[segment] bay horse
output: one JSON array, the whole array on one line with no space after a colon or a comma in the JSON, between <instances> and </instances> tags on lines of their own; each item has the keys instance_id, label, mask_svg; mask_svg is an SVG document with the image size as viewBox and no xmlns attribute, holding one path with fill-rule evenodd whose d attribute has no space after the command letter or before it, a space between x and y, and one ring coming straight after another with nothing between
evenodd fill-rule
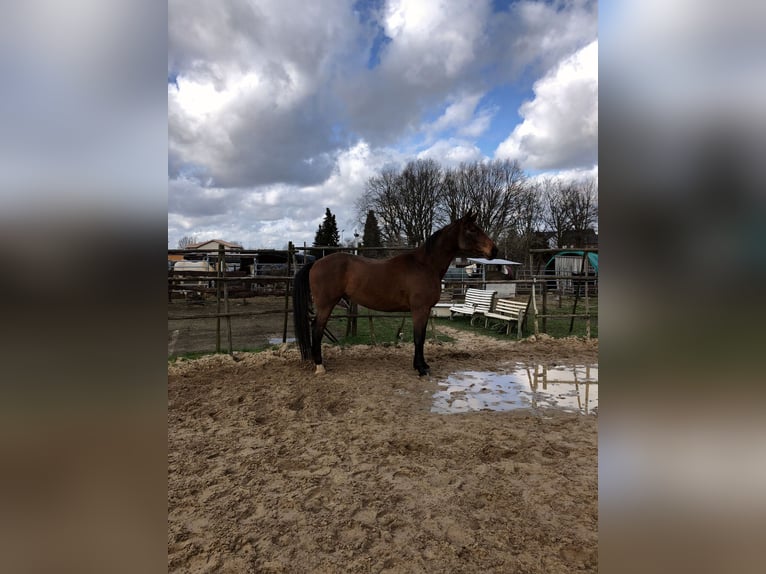
<instances>
[{"instance_id":1,"label":"bay horse","mask_svg":"<svg viewBox=\"0 0 766 574\"><path fill-rule=\"evenodd\" d=\"M343 297L369 309L386 312L411 311L413 323L414 355L413 366L422 377L431 371L424 357L424 345L430 310L440 299L441 281L454 257L458 254L495 258L498 250L495 244L476 223L476 214L470 213L433 233L422 246L391 258L380 260L339 252L324 257L306 265L299 270L294 279L293 308L295 333L303 361L313 359L317 375L325 372L322 358L321 343L327 322L334 307ZM312 299L315 313L314 320L310 319L309 304Z\"/></svg>"}]
</instances>

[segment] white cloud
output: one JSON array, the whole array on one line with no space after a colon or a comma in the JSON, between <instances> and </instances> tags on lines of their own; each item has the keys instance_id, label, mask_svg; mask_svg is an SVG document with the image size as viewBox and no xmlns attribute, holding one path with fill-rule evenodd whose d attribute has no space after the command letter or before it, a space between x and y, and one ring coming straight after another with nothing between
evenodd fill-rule
<instances>
[{"instance_id":1,"label":"white cloud","mask_svg":"<svg viewBox=\"0 0 766 574\"><path fill-rule=\"evenodd\" d=\"M201 240L214 238L233 238L250 247L283 248L290 239L297 244L311 243L327 207L335 214L340 229L344 229L349 237L354 227L361 227L356 215L356 199L362 194L366 181L386 164L404 164L405 157L391 149L373 149L365 142L361 141L338 154L332 174L320 184L302 186L287 184L273 184L244 189L207 188L192 179L179 178L170 182L168 204L168 235L170 247L175 247L179 239L191 232ZM223 229L228 235L220 237Z\"/></svg>"},{"instance_id":2,"label":"white cloud","mask_svg":"<svg viewBox=\"0 0 766 574\"><path fill-rule=\"evenodd\" d=\"M476 138L485 133L490 126L491 121L497 110L488 108L486 109L482 109L468 124L463 126L458 129L458 134L463 136Z\"/></svg>"},{"instance_id":3,"label":"white cloud","mask_svg":"<svg viewBox=\"0 0 766 574\"><path fill-rule=\"evenodd\" d=\"M516 159L527 169L547 170L591 166L597 162L598 118L598 42L595 41L564 60L554 69L534 84L535 99L523 103L519 111L524 120L496 150L494 157Z\"/></svg>"},{"instance_id":4,"label":"white cloud","mask_svg":"<svg viewBox=\"0 0 766 574\"><path fill-rule=\"evenodd\" d=\"M499 62L498 73L505 81L512 81L527 69L536 75L547 70L576 49L582 47L598 36L597 2L586 0L575 0L564 3L521 0L510 5L508 11L493 18L489 28L493 40L490 50L494 51L493 61Z\"/></svg>"},{"instance_id":5,"label":"white cloud","mask_svg":"<svg viewBox=\"0 0 766 574\"><path fill-rule=\"evenodd\" d=\"M567 182L595 181L598 185L598 164L587 168L568 169L557 171L548 171L529 177L530 181L549 180L549 179Z\"/></svg>"},{"instance_id":6,"label":"white cloud","mask_svg":"<svg viewBox=\"0 0 766 574\"><path fill-rule=\"evenodd\" d=\"M476 138L483 134L489 128L493 115L497 112L496 108L487 108L477 109L483 93L472 93L456 97L445 109L441 116L429 124L425 124L421 129L429 138L435 137L441 133L453 131L460 136Z\"/></svg>"},{"instance_id":7,"label":"white cloud","mask_svg":"<svg viewBox=\"0 0 766 574\"><path fill-rule=\"evenodd\" d=\"M388 3L383 23L386 35L393 40L386 55L385 65L402 73L410 84L428 83L436 76L454 77L474 61L490 8L489 1L483 0L467 3L461 0L442 1L438 3L419 0L393 0Z\"/></svg>"},{"instance_id":8,"label":"white cloud","mask_svg":"<svg viewBox=\"0 0 766 574\"><path fill-rule=\"evenodd\" d=\"M463 162L481 161L484 157L480 149L474 144L465 140L453 139L447 140L439 140L430 147L418 154L418 158L430 158L436 160L445 167L454 167Z\"/></svg>"},{"instance_id":9,"label":"white cloud","mask_svg":"<svg viewBox=\"0 0 766 574\"><path fill-rule=\"evenodd\" d=\"M595 3L574 1L555 7L544 2L516 1L505 13L492 12L492 2L395 0L371 5L335 0L314 3L301 0L224 0L214 3L197 0L170 0L168 27L168 74L177 81L168 85L168 230L171 247L182 235L193 234L203 239L221 235L255 247L283 247L288 240L311 242L327 206L335 213L340 228L349 231L355 223L355 205L367 179L386 163L401 165L415 157L432 157L445 165L483 159L481 138L491 130L493 120L503 112L501 101L486 106L481 99L501 82L511 82L529 71L556 61L596 37Z\"/></svg>"},{"instance_id":10,"label":"white cloud","mask_svg":"<svg viewBox=\"0 0 766 574\"><path fill-rule=\"evenodd\" d=\"M463 126L471 121L475 110L481 98L482 94L478 93L470 94L458 99L446 107L444 113L435 121L425 128L426 130L436 132L452 128Z\"/></svg>"},{"instance_id":11,"label":"white cloud","mask_svg":"<svg viewBox=\"0 0 766 574\"><path fill-rule=\"evenodd\" d=\"M332 156L338 146L332 139L333 118L338 115L338 106L331 92L334 70L348 51L360 27L344 2L307 3L291 0L260 3L256 6L236 0L214 5L193 0L182 5L171 1L169 32L170 39L169 60L170 72L176 75L177 86L168 85L169 146L171 178L185 171L200 169L213 185L232 187L284 182L307 183L325 180L332 170Z\"/></svg>"}]
</instances>

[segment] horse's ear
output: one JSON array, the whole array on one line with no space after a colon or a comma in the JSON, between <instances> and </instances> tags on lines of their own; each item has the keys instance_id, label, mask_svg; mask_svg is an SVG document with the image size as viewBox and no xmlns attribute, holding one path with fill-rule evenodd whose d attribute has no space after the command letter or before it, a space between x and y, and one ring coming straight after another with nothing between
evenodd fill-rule
<instances>
[{"instance_id":1,"label":"horse's ear","mask_svg":"<svg viewBox=\"0 0 766 574\"><path fill-rule=\"evenodd\" d=\"M463 219L467 222L475 222L477 214L471 209L464 217Z\"/></svg>"}]
</instances>

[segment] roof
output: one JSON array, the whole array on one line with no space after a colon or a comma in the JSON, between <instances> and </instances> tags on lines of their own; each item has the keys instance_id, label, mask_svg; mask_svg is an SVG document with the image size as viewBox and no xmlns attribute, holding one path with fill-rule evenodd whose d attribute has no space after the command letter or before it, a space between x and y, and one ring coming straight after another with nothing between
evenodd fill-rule
<instances>
[{"instance_id":1,"label":"roof","mask_svg":"<svg viewBox=\"0 0 766 574\"><path fill-rule=\"evenodd\" d=\"M504 259L500 259L498 258L489 260L484 258L468 258L468 260L477 263L485 265L521 265L521 263L516 262Z\"/></svg>"},{"instance_id":2,"label":"roof","mask_svg":"<svg viewBox=\"0 0 766 574\"><path fill-rule=\"evenodd\" d=\"M219 239L212 239L187 246L187 249L200 249L204 246L213 243L217 244L222 245L226 248L235 249L242 249L241 245L235 243L229 242Z\"/></svg>"}]
</instances>

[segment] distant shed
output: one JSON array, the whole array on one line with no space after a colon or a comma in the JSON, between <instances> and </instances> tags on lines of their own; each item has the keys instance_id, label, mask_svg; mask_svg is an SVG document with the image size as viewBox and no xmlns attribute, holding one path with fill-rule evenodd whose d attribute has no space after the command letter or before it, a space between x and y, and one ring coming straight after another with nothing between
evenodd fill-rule
<instances>
[{"instance_id":1,"label":"distant shed","mask_svg":"<svg viewBox=\"0 0 766 574\"><path fill-rule=\"evenodd\" d=\"M575 281L579 278L581 284L585 280L586 276L591 277L595 276L596 285L599 271L599 258L597 252L587 252L587 257L583 258L584 252L580 250L562 250L554 255L546 264L544 272L546 275L565 276L572 276ZM573 281L569 279L561 279L554 281L548 281L550 289L568 290L574 287ZM594 279L590 279L589 284L594 285ZM584 262L587 262L584 269Z\"/></svg>"},{"instance_id":2,"label":"distant shed","mask_svg":"<svg viewBox=\"0 0 766 574\"><path fill-rule=\"evenodd\" d=\"M490 281L505 281L514 279L513 266L520 266L522 263L504 259L468 258L468 260L481 269L481 277L483 282ZM516 294L516 283L491 283L486 288L496 291L499 297L514 297Z\"/></svg>"}]
</instances>

